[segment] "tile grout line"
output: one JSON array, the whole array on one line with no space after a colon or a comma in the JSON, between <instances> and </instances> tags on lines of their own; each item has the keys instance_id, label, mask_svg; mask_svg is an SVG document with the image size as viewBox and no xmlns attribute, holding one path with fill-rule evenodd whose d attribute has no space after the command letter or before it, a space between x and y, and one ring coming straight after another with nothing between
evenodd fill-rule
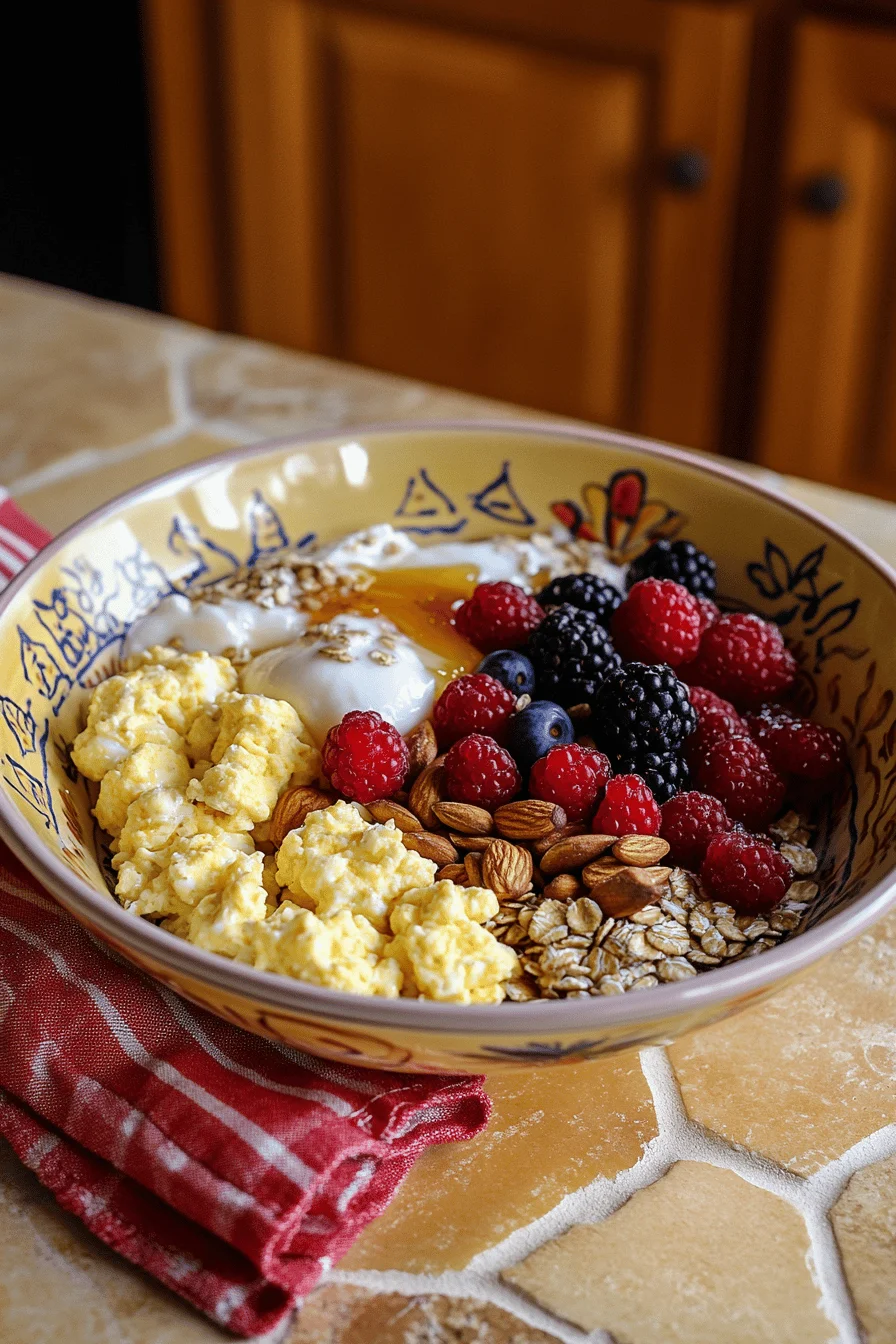
<instances>
[{"instance_id":1,"label":"tile grout line","mask_svg":"<svg viewBox=\"0 0 896 1344\"><path fill-rule=\"evenodd\" d=\"M883 1127L807 1178L787 1170L773 1160L740 1147L688 1117L674 1071L665 1049L653 1047L641 1051L640 1063L653 1100L658 1131L635 1164L611 1179L599 1176L580 1189L566 1195L545 1214L473 1257L462 1270L430 1274L391 1270L330 1271L323 1280L408 1296L424 1293L467 1297L488 1302L567 1344L599 1344L611 1338L603 1331L587 1333L501 1282L499 1273L578 1225L601 1222L639 1190L646 1189L660 1179L676 1161L691 1160L726 1169L789 1203L803 1219L809 1241L807 1266L820 1295L820 1307L836 1331L838 1344L861 1344L862 1336L829 1213L853 1174L896 1152L896 1125Z\"/></svg>"}]
</instances>

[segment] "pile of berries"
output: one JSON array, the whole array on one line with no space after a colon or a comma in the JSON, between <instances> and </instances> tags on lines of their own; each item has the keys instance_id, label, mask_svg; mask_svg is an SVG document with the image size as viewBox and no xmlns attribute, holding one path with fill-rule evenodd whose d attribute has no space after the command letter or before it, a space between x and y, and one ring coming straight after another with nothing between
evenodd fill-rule
<instances>
[{"instance_id":1,"label":"pile of berries","mask_svg":"<svg viewBox=\"0 0 896 1344\"><path fill-rule=\"evenodd\" d=\"M482 583L454 613L455 628L485 655L474 673L453 680L436 703L433 719L448 799L494 809L521 794L556 803L571 822L608 835L659 834L670 844L672 862L698 873L708 892L746 914L769 910L781 900L794 874L766 832L787 802L804 805L831 791L846 770L845 744L838 733L790 712L784 703L796 680L797 665L777 626L749 612L723 613L716 604L715 562L689 541L658 541L629 567L625 597L608 581L589 572L556 578L534 597L512 583ZM401 791L408 768L406 746L397 731L370 712L349 714L327 737L324 765L335 788L361 803Z\"/></svg>"}]
</instances>

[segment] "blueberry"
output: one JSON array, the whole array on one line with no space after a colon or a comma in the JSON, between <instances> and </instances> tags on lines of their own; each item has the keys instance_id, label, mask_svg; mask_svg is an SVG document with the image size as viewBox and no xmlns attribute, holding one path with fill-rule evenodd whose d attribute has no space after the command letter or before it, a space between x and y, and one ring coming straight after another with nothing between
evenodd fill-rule
<instances>
[{"instance_id":1,"label":"blueberry","mask_svg":"<svg viewBox=\"0 0 896 1344\"><path fill-rule=\"evenodd\" d=\"M574 739L574 727L569 715L558 705L550 701L541 700L533 702L520 712L512 715L508 722L506 746L524 774L539 759L544 756L555 746L570 744Z\"/></svg>"},{"instance_id":2,"label":"blueberry","mask_svg":"<svg viewBox=\"0 0 896 1344\"><path fill-rule=\"evenodd\" d=\"M486 655L474 670L479 673L486 673L497 680L515 695L532 694L535 688L535 672L532 664L526 656L515 650L499 650Z\"/></svg>"}]
</instances>

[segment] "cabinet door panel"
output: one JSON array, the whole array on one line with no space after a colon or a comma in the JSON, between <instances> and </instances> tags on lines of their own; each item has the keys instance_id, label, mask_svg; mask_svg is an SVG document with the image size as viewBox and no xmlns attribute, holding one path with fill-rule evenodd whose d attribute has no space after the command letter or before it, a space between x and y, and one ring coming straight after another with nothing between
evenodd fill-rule
<instances>
[{"instance_id":1,"label":"cabinet door panel","mask_svg":"<svg viewBox=\"0 0 896 1344\"><path fill-rule=\"evenodd\" d=\"M333 32L339 129L335 160L338 181L341 270L341 349L350 359L560 411L576 405L598 418L627 419L631 415L630 281L640 230L632 181L645 111L646 80L638 71L590 68L503 45L352 18L338 21Z\"/></svg>"},{"instance_id":2,"label":"cabinet door panel","mask_svg":"<svg viewBox=\"0 0 896 1344\"><path fill-rule=\"evenodd\" d=\"M607 0L584 11L571 0L556 0L551 26L586 22L570 53L555 33L548 48L535 20L538 5L520 4L507 36L460 31L404 17L321 0L220 0L234 283L241 330L442 383L710 448L717 445L733 216L738 176L752 7L628 0L622 9ZM674 190L662 169L667 156L685 148L705 154L709 176L698 190Z\"/></svg>"},{"instance_id":3,"label":"cabinet door panel","mask_svg":"<svg viewBox=\"0 0 896 1344\"><path fill-rule=\"evenodd\" d=\"M896 496L896 102L896 36L881 30L863 30L837 24L806 20L798 33L795 74L760 429L759 456L767 465L857 489ZM846 198L838 205L832 195L813 204L809 187L821 177L838 181ZM818 204L836 208L818 212Z\"/></svg>"}]
</instances>

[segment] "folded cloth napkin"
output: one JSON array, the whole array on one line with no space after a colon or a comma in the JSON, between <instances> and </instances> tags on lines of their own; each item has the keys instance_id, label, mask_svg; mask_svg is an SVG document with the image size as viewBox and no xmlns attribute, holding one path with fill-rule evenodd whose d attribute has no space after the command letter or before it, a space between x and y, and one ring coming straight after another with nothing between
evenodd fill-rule
<instances>
[{"instance_id":1,"label":"folded cloth napkin","mask_svg":"<svg viewBox=\"0 0 896 1344\"><path fill-rule=\"evenodd\" d=\"M108 1245L161 1280L220 1324L241 1335L260 1335L272 1331L390 1201L416 1157L431 1145L472 1137L487 1124L490 1106L479 1078L398 1075L355 1069L266 1042L199 1010L123 962L72 920L0 843L0 1132L60 1203ZM46 536L7 499L0 502L0 572L14 573Z\"/></svg>"}]
</instances>

